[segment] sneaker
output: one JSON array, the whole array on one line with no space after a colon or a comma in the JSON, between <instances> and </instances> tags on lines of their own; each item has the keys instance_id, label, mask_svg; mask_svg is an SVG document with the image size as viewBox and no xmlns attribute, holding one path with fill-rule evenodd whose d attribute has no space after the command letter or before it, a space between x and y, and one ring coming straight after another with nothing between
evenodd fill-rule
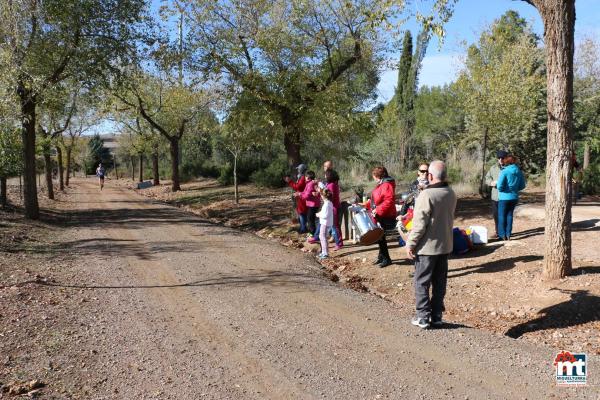
<instances>
[{"instance_id":1,"label":"sneaker","mask_svg":"<svg viewBox=\"0 0 600 400\"><path fill-rule=\"evenodd\" d=\"M337 251L342 249L343 247L343 245L336 245L334 249L334 251Z\"/></svg>"},{"instance_id":2,"label":"sneaker","mask_svg":"<svg viewBox=\"0 0 600 400\"><path fill-rule=\"evenodd\" d=\"M389 259L384 259L378 264L377 264L379 268L384 268L392 264L391 260Z\"/></svg>"},{"instance_id":3,"label":"sneaker","mask_svg":"<svg viewBox=\"0 0 600 400\"><path fill-rule=\"evenodd\" d=\"M443 325L443 321L441 313L440 315L432 315L431 318L431 325L435 327L439 327Z\"/></svg>"},{"instance_id":4,"label":"sneaker","mask_svg":"<svg viewBox=\"0 0 600 400\"><path fill-rule=\"evenodd\" d=\"M308 243L313 244L319 243L319 240L313 237L312 237L307 240Z\"/></svg>"},{"instance_id":5,"label":"sneaker","mask_svg":"<svg viewBox=\"0 0 600 400\"><path fill-rule=\"evenodd\" d=\"M321 254L323 253L320 254L316 257L320 260L323 260L328 258L329 257L328 254Z\"/></svg>"},{"instance_id":6,"label":"sneaker","mask_svg":"<svg viewBox=\"0 0 600 400\"><path fill-rule=\"evenodd\" d=\"M383 258L379 257L374 261L373 261L372 265L379 265L383 260Z\"/></svg>"},{"instance_id":7,"label":"sneaker","mask_svg":"<svg viewBox=\"0 0 600 400\"><path fill-rule=\"evenodd\" d=\"M415 326L417 326L423 329L426 329L430 327L430 323L429 323L428 319L425 318L413 317L411 321L411 324Z\"/></svg>"},{"instance_id":8,"label":"sneaker","mask_svg":"<svg viewBox=\"0 0 600 400\"><path fill-rule=\"evenodd\" d=\"M403 239L404 238L400 237L398 239L399 247L403 247L407 244L406 243Z\"/></svg>"}]
</instances>

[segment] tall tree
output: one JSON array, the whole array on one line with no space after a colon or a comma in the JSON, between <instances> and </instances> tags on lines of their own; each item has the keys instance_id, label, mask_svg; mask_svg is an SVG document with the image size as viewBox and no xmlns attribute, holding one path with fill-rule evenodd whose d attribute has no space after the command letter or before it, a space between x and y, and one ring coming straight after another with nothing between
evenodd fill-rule
<instances>
[{"instance_id":1,"label":"tall tree","mask_svg":"<svg viewBox=\"0 0 600 400\"><path fill-rule=\"evenodd\" d=\"M544 24L544 40L546 51L547 83L547 111L548 117L547 136L546 189L546 197L545 212L546 216L543 278L548 279L558 279L570 274L572 269L571 248L571 216L572 188L570 184L572 176L573 104L573 75L575 8L575 0L524 0L538 10Z\"/></svg>"},{"instance_id":2,"label":"tall tree","mask_svg":"<svg viewBox=\"0 0 600 400\"><path fill-rule=\"evenodd\" d=\"M40 141L45 167L45 174L48 198L54 200L53 169L51 154L52 147L56 148L58 159L57 166L59 170L62 170L62 154L58 139L67 129L75 110L75 102L76 97L68 94L66 87L62 86L49 91L39 110L38 122ZM64 190L62 179L61 171L59 171L60 190Z\"/></svg>"},{"instance_id":3,"label":"tall tree","mask_svg":"<svg viewBox=\"0 0 600 400\"><path fill-rule=\"evenodd\" d=\"M4 208L7 204L7 178L20 174L22 169L21 162L21 145L19 141L18 129L16 129L16 124L2 119L0 117L0 205Z\"/></svg>"},{"instance_id":4,"label":"tall tree","mask_svg":"<svg viewBox=\"0 0 600 400\"><path fill-rule=\"evenodd\" d=\"M239 2L221 2L192 0L195 21L192 27L198 48L204 52L206 65L237 89L251 95L267 109L282 138L290 165L299 164L301 157L301 149L308 136L339 130L335 125L339 120L353 116L355 110L374 99L377 80L376 70L385 47L380 35L388 20L393 20L397 9L391 2L381 0L371 1L354 0L343 2L327 0L278 0L274 1L246 0Z\"/></svg>"},{"instance_id":5,"label":"tall tree","mask_svg":"<svg viewBox=\"0 0 600 400\"><path fill-rule=\"evenodd\" d=\"M120 90L113 92L116 98L131 111L138 112L150 127L158 132L168 141L170 146L172 191L180 191L180 142L186 132L198 127L202 120L202 116L206 114L213 97L203 90L186 86L182 86L177 82L173 82L167 79L163 79L138 71Z\"/></svg>"},{"instance_id":6,"label":"tall tree","mask_svg":"<svg viewBox=\"0 0 600 400\"><path fill-rule=\"evenodd\" d=\"M586 170L590 167L591 151L600 152L600 41L594 38L588 37L582 40L578 45L576 50L574 91L575 93L574 103L575 111L575 140L582 142L584 146L583 155L583 169Z\"/></svg>"},{"instance_id":7,"label":"tall tree","mask_svg":"<svg viewBox=\"0 0 600 400\"><path fill-rule=\"evenodd\" d=\"M408 30L403 41L403 48L399 66L398 83L395 94L394 103L397 109L399 125L399 156L400 167L402 168L406 165L407 145L413 136L416 121L415 110L414 106L418 83L418 78L423 59L425 55L430 35L427 27L418 35L414 55L412 51L412 36Z\"/></svg>"},{"instance_id":8,"label":"tall tree","mask_svg":"<svg viewBox=\"0 0 600 400\"><path fill-rule=\"evenodd\" d=\"M463 144L480 148L485 155L486 147L495 148L506 148L518 156L527 169L541 171L545 162L545 151L544 144L546 136L545 126L545 83L543 55L537 46L538 38L532 32L525 19L521 18L515 11L508 11L482 33L477 43L468 48L465 66L458 79L456 85L467 120L467 133L463 139ZM485 156L481 158L484 170L487 161Z\"/></svg>"},{"instance_id":9,"label":"tall tree","mask_svg":"<svg viewBox=\"0 0 600 400\"><path fill-rule=\"evenodd\" d=\"M12 86L19 97L22 131L24 170L24 201L26 218L39 219L35 171L36 129L37 106L47 91L69 77L77 81L92 82L105 77L107 72L118 62L127 62L129 51L128 47L134 39L145 8L145 0L122 0L117 2L110 0L36 0L30 1L9 0L0 2L0 13L4 21L0 28L0 45L5 56L0 59L4 64L0 69L11 72Z\"/></svg>"}]
</instances>

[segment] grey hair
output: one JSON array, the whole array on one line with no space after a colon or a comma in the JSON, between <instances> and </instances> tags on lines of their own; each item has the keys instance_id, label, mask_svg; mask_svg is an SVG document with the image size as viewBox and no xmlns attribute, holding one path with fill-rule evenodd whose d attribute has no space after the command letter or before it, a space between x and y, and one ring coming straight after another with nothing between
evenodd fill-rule
<instances>
[{"instance_id":1,"label":"grey hair","mask_svg":"<svg viewBox=\"0 0 600 400\"><path fill-rule=\"evenodd\" d=\"M446 181L447 177L447 172L446 167L444 162L440 160L435 160L430 163L428 170L431 175L436 179L442 181Z\"/></svg>"}]
</instances>

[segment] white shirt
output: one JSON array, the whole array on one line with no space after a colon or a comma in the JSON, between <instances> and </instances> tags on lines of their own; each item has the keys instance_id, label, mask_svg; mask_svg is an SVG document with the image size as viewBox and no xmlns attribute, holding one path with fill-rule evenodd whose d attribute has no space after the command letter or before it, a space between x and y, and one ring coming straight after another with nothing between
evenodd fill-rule
<instances>
[{"instance_id":1,"label":"white shirt","mask_svg":"<svg viewBox=\"0 0 600 400\"><path fill-rule=\"evenodd\" d=\"M323 205L321 209L316 215L319 219L320 224L328 227L333 226L333 205L331 201L329 200L325 200Z\"/></svg>"}]
</instances>

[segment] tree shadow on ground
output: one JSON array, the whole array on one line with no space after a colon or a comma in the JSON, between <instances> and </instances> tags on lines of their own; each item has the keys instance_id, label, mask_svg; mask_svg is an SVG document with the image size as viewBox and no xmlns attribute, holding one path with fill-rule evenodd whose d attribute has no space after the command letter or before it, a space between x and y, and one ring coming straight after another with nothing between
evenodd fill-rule
<instances>
[{"instance_id":1,"label":"tree shadow on ground","mask_svg":"<svg viewBox=\"0 0 600 400\"><path fill-rule=\"evenodd\" d=\"M591 295L588 290L575 290L553 289L551 290L558 290L562 293L566 293L570 294L570 299L543 309L539 311L540 317L528 321L514 326L507 330L505 335L514 338L518 338L527 333L543 330L565 328L600 320L600 297Z\"/></svg>"},{"instance_id":2,"label":"tree shadow on ground","mask_svg":"<svg viewBox=\"0 0 600 400\"><path fill-rule=\"evenodd\" d=\"M448 278L455 278L468 275L475 273L495 273L509 270L515 267L518 262L528 262L540 260L544 257L543 256L537 255L525 255L516 257L503 259L489 262L483 264L458 268L449 270Z\"/></svg>"},{"instance_id":3,"label":"tree shadow on ground","mask_svg":"<svg viewBox=\"0 0 600 400\"><path fill-rule=\"evenodd\" d=\"M571 274L575 276L578 275L592 274L596 274L600 273L600 266L579 266L581 267L574 268Z\"/></svg>"},{"instance_id":4,"label":"tree shadow on ground","mask_svg":"<svg viewBox=\"0 0 600 400\"><path fill-rule=\"evenodd\" d=\"M176 284L136 285L89 285L85 283L77 284L70 284L40 280L40 279L19 284L33 283L42 286L75 289L100 289L117 290L140 289L164 289L188 287L204 287L223 286L236 288L241 287L246 287L251 285L280 287L285 286L293 286L297 287L306 285L311 286L330 286L329 281L321 279L313 274L276 271L270 271L257 274L241 275L225 275L199 280Z\"/></svg>"},{"instance_id":5,"label":"tree shadow on ground","mask_svg":"<svg viewBox=\"0 0 600 400\"><path fill-rule=\"evenodd\" d=\"M576 222L572 224L572 230L575 231L599 231L600 229L600 219L596 218L594 219L593 219L581 221Z\"/></svg>"}]
</instances>

